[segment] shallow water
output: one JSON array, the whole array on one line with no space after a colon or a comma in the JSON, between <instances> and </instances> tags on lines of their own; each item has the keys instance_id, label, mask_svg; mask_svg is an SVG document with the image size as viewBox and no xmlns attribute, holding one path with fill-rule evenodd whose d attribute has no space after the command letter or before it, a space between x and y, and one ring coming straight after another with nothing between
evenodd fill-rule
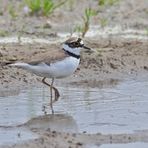
<instances>
[{"instance_id":1,"label":"shallow water","mask_svg":"<svg viewBox=\"0 0 148 148\"><path fill-rule=\"evenodd\" d=\"M99 148L147 148L148 147L148 143L144 143L144 142L126 143L126 144L105 144L100 146ZM95 147L92 147L92 148L95 148ZM97 147L96 148L97 148Z\"/></svg>"},{"instance_id":2,"label":"shallow water","mask_svg":"<svg viewBox=\"0 0 148 148\"><path fill-rule=\"evenodd\" d=\"M30 129L24 128L0 128L0 145L5 145L5 144L9 145L17 143L31 139L34 139L38 137L37 134L34 133L29 130Z\"/></svg>"},{"instance_id":3,"label":"shallow water","mask_svg":"<svg viewBox=\"0 0 148 148\"><path fill-rule=\"evenodd\" d=\"M135 142L133 143L126 143L120 144L118 143L114 144L110 144L96 145L86 145L85 148L147 148L148 147L148 143L142 142Z\"/></svg>"},{"instance_id":4,"label":"shallow water","mask_svg":"<svg viewBox=\"0 0 148 148\"><path fill-rule=\"evenodd\" d=\"M25 90L21 90L19 94L15 96L10 96L0 97L0 134L5 129L19 126L20 128L24 123L30 128L49 128L53 130L65 131L76 132L99 133L103 133L107 134L110 133L114 134L119 133L132 133L138 130L148 129L148 80L133 80L129 81L121 82L115 85L104 88L94 88L86 87L88 88L76 87L58 87L59 91L60 89L61 96L60 100L54 104L55 115L53 116L49 115L43 116L42 106L49 101L49 92L48 88L43 86L30 88ZM47 113L50 114L50 109L47 105ZM13 130L10 130L9 136L13 135ZM31 138L31 132L29 137Z\"/></svg>"}]
</instances>

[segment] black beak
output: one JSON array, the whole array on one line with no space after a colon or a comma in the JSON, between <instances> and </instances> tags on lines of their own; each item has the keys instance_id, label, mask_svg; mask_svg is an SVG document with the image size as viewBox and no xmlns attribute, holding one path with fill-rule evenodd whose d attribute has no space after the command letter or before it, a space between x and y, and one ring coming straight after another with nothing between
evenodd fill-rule
<instances>
[{"instance_id":1,"label":"black beak","mask_svg":"<svg viewBox=\"0 0 148 148\"><path fill-rule=\"evenodd\" d=\"M92 49L84 45L82 47L85 49L91 50Z\"/></svg>"}]
</instances>

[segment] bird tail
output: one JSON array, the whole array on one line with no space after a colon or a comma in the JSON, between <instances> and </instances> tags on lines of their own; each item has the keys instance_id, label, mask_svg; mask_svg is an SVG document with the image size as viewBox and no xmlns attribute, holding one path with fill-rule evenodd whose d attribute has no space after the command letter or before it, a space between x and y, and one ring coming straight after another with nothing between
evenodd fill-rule
<instances>
[{"instance_id":1,"label":"bird tail","mask_svg":"<svg viewBox=\"0 0 148 148\"><path fill-rule=\"evenodd\" d=\"M28 64L26 63L20 62L15 63L8 64L6 65L13 66L20 68L27 68L28 66Z\"/></svg>"},{"instance_id":2,"label":"bird tail","mask_svg":"<svg viewBox=\"0 0 148 148\"><path fill-rule=\"evenodd\" d=\"M8 62L0 62L0 66L3 67L8 66L12 66L13 67L14 66L20 68L24 68L24 69L28 67L28 64L26 63L21 62L17 62L13 61L14 62L10 61L6 61Z\"/></svg>"},{"instance_id":3,"label":"bird tail","mask_svg":"<svg viewBox=\"0 0 148 148\"><path fill-rule=\"evenodd\" d=\"M15 62L9 61L2 61L0 62L0 66L3 66L1 67L13 64Z\"/></svg>"}]
</instances>

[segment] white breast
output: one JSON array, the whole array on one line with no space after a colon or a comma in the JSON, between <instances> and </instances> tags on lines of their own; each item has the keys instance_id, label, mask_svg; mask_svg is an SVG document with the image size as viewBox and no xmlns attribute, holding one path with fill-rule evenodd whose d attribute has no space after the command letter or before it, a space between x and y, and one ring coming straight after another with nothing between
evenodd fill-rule
<instances>
[{"instance_id":1,"label":"white breast","mask_svg":"<svg viewBox=\"0 0 148 148\"><path fill-rule=\"evenodd\" d=\"M74 72L77 68L79 64L80 61L81 60L73 57L68 57L63 60L55 63L54 63L50 65L49 70L50 76L57 78L60 78L69 76L74 73Z\"/></svg>"}]
</instances>

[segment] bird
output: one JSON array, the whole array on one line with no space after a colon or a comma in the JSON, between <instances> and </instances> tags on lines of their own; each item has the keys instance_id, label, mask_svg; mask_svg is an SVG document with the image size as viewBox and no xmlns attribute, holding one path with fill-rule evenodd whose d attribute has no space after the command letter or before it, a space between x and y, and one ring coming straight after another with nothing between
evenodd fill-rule
<instances>
[{"instance_id":1,"label":"bird","mask_svg":"<svg viewBox=\"0 0 148 148\"><path fill-rule=\"evenodd\" d=\"M24 69L38 76L42 77L42 83L46 85L50 88L50 105L52 114L54 114L53 103L57 101L60 96L60 94L57 88L53 85L55 79L58 79L70 76L71 75L75 72L79 65L80 61L80 53L81 49L91 50L92 49L84 45L84 43L82 39L77 37L71 37L65 41L59 51L58 49L57 52L56 56L46 55L45 57L41 57L38 59L37 60L24 62L16 61L14 63L10 63L7 65L12 66L13 66ZM49 78L51 79L51 84L47 83L46 79ZM52 90L54 90L54 94L55 96L53 101L53 94Z\"/></svg>"}]
</instances>

